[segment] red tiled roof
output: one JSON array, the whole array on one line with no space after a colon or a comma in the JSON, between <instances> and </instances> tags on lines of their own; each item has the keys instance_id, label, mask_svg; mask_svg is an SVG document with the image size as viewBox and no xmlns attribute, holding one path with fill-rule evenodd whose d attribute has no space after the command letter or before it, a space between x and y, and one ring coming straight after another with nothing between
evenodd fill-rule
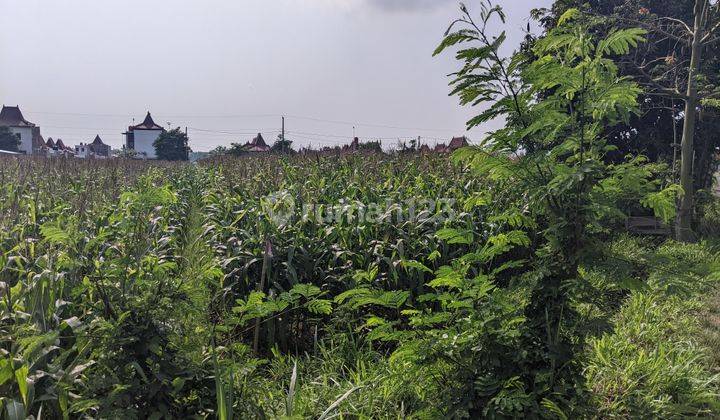
<instances>
[{"instance_id":1,"label":"red tiled roof","mask_svg":"<svg viewBox=\"0 0 720 420\"><path fill-rule=\"evenodd\" d=\"M244 150L250 152L266 152L271 149L265 142L260 132L258 135L249 142L244 145Z\"/></svg>"},{"instance_id":2,"label":"red tiled roof","mask_svg":"<svg viewBox=\"0 0 720 420\"><path fill-rule=\"evenodd\" d=\"M35 124L32 123L25 120L19 107L19 106L12 107L3 105L2 109L0 112L0 125L6 126L17 127L35 127Z\"/></svg>"},{"instance_id":3,"label":"red tiled roof","mask_svg":"<svg viewBox=\"0 0 720 420\"><path fill-rule=\"evenodd\" d=\"M138 129L143 130L164 130L164 128L154 122L149 111L148 112L143 122L137 125L128 127L128 130L131 131Z\"/></svg>"}]
</instances>

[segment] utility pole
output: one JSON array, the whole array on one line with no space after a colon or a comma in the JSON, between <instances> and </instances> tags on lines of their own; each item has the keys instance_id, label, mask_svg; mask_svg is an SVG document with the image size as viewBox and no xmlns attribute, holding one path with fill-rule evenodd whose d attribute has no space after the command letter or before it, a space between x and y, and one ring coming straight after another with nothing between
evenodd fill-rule
<instances>
[{"instance_id":1,"label":"utility pole","mask_svg":"<svg viewBox=\"0 0 720 420\"><path fill-rule=\"evenodd\" d=\"M282 116L282 127L281 136L282 141L281 146L281 152L285 153L285 118L286 117Z\"/></svg>"}]
</instances>

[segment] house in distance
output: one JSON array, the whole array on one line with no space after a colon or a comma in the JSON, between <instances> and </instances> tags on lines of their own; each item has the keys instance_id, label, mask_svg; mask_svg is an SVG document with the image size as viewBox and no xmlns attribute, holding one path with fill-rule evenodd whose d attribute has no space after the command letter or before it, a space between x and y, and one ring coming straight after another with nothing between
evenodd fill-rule
<instances>
[{"instance_id":1,"label":"house in distance","mask_svg":"<svg viewBox=\"0 0 720 420\"><path fill-rule=\"evenodd\" d=\"M31 155L38 152L43 147L44 142L40 134L40 128L33 123L26 120L18 106L7 106L3 105L2 110L0 110L0 126L4 126L9 128L11 132L18 136L20 140L19 151L27 155Z\"/></svg>"},{"instance_id":2,"label":"house in distance","mask_svg":"<svg viewBox=\"0 0 720 420\"><path fill-rule=\"evenodd\" d=\"M93 142L86 144L81 143L75 146L75 156L79 158L98 158L102 159L110 157L110 146L105 144L97 134Z\"/></svg>"},{"instance_id":3,"label":"house in distance","mask_svg":"<svg viewBox=\"0 0 720 420\"><path fill-rule=\"evenodd\" d=\"M125 145L128 150L132 150L137 153L137 157L147 159L156 159L157 157L155 152L154 141L166 130L162 127L154 122L149 111L143 122L137 125L129 126L127 132L123 133L126 138Z\"/></svg>"},{"instance_id":4,"label":"house in distance","mask_svg":"<svg viewBox=\"0 0 720 420\"><path fill-rule=\"evenodd\" d=\"M249 142L248 142L243 146L243 150L250 153L258 153L269 152L272 148L266 144L263 137L261 133L257 133L259 134Z\"/></svg>"}]
</instances>

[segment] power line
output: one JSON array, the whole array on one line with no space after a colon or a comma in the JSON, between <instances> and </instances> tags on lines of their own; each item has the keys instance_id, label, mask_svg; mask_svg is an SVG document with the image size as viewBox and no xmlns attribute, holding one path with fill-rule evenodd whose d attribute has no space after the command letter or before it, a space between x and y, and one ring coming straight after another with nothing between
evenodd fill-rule
<instances>
[{"instance_id":1,"label":"power line","mask_svg":"<svg viewBox=\"0 0 720 420\"><path fill-rule=\"evenodd\" d=\"M249 129L242 129L242 131L219 130L205 129L193 127L187 127L191 130L207 133L213 133L233 135L254 135L258 133L267 132L280 132L280 130L274 129L263 128L255 130Z\"/></svg>"},{"instance_id":2,"label":"power line","mask_svg":"<svg viewBox=\"0 0 720 420\"><path fill-rule=\"evenodd\" d=\"M297 115L288 115L284 115L289 118L333 124L360 127L371 127L398 130L429 131L455 133L459 131L464 131L464 128L457 129L447 128L408 127L383 124L326 119L314 117ZM231 119L254 118L275 118L282 117L282 114L237 114L215 115L187 115L159 114L156 116L164 118L186 118L190 119L194 118L205 119ZM27 111L28 114L49 115L60 115L90 117L102 117L133 118L132 114L83 113L66 112Z\"/></svg>"},{"instance_id":3,"label":"power line","mask_svg":"<svg viewBox=\"0 0 720 420\"><path fill-rule=\"evenodd\" d=\"M187 126L189 130L203 133L204 135L221 136L243 136L254 135L258 133L280 133L282 130L265 128L253 129L246 128L238 131L232 130L217 130ZM320 142L320 138L324 138L323 143L330 144L342 144L348 140L352 140L349 136L338 134L330 134L296 131L287 131L290 137L295 137L307 140L311 140ZM91 127L61 126L45 125L42 127L64 130L73 130L86 131L101 134L122 134L118 128L104 127ZM417 137L412 135L384 137L383 136L363 136L368 139L377 140L411 140ZM444 141L445 139L434 137L422 137L429 140Z\"/></svg>"},{"instance_id":4,"label":"power line","mask_svg":"<svg viewBox=\"0 0 720 420\"><path fill-rule=\"evenodd\" d=\"M291 115L286 115L287 117L291 118L336 124L354 126L360 126L381 128L405 130L424 131L451 132L457 132L457 129L441 128L428 128L408 127L404 127L388 125L368 123L345 121L321 119L319 118Z\"/></svg>"}]
</instances>

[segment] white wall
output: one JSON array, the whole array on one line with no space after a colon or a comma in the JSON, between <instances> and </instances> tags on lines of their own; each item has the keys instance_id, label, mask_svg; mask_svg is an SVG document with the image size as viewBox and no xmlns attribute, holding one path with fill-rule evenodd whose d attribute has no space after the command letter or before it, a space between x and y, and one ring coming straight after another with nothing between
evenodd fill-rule
<instances>
[{"instance_id":1,"label":"white wall","mask_svg":"<svg viewBox=\"0 0 720 420\"><path fill-rule=\"evenodd\" d=\"M32 127L9 127L12 132L16 134L20 134L21 139L21 143L18 150L26 152L27 155L31 155L33 153L32 140L33 135L32 134Z\"/></svg>"},{"instance_id":2,"label":"white wall","mask_svg":"<svg viewBox=\"0 0 720 420\"><path fill-rule=\"evenodd\" d=\"M88 146L86 145L76 145L75 148L75 156L78 158L86 158L88 155Z\"/></svg>"},{"instance_id":3,"label":"white wall","mask_svg":"<svg viewBox=\"0 0 720 420\"><path fill-rule=\"evenodd\" d=\"M153 145L154 142L159 136L162 132L162 130L140 130L136 129L134 132L134 150L138 153L145 153L148 159L156 159L155 149Z\"/></svg>"}]
</instances>

